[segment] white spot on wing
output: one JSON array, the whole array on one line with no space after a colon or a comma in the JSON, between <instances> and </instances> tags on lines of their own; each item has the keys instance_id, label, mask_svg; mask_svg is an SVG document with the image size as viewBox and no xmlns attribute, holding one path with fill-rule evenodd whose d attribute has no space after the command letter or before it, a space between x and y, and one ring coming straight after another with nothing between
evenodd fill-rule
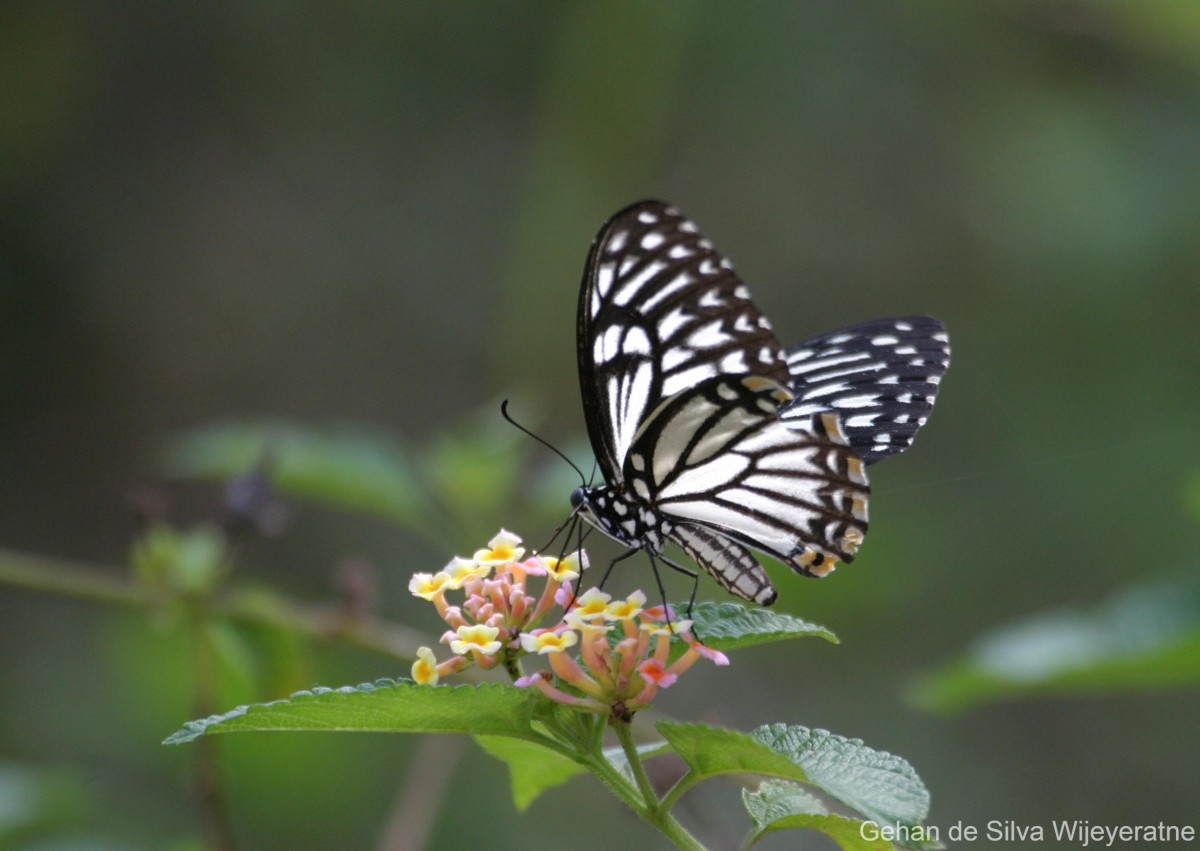
<instances>
[{"instance_id":1,"label":"white spot on wing","mask_svg":"<svg viewBox=\"0 0 1200 851\"><path fill-rule=\"evenodd\" d=\"M649 312L656 308L662 301L695 282L696 278L686 272L681 272L665 284L660 286L658 290L648 299L644 302L642 308L643 312Z\"/></svg>"},{"instance_id":2,"label":"white spot on wing","mask_svg":"<svg viewBox=\"0 0 1200 851\"><path fill-rule=\"evenodd\" d=\"M690 317L684 312L682 308L677 306L667 313L660 322L658 330L660 339L665 340L669 339L684 325L689 321Z\"/></svg>"},{"instance_id":3,"label":"white spot on wing","mask_svg":"<svg viewBox=\"0 0 1200 851\"><path fill-rule=\"evenodd\" d=\"M666 263L658 259L648 264L633 277L627 277L622 280L612 300L615 304L623 306L636 296L643 286L666 267Z\"/></svg>"},{"instance_id":4,"label":"white spot on wing","mask_svg":"<svg viewBox=\"0 0 1200 851\"><path fill-rule=\"evenodd\" d=\"M649 356L651 349L650 340L643 329L637 326L632 326L627 329L624 340L623 349L624 353L644 354Z\"/></svg>"},{"instance_id":5,"label":"white spot on wing","mask_svg":"<svg viewBox=\"0 0 1200 851\"><path fill-rule=\"evenodd\" d=\"M722 358L720 364L721 370L726 373L739 373L748 371L748 366L745 359L745 352L739 349L729 353Z\"/></svg>"},{"instance_id":6,"label":"white spot on wing","mask_svg":"<svg viewBox=\"0 0 1200 851\"><path fill-rule=\"evenodd\" d=\"M867 414L865 415L857 415L849 417L844 423L845 427L849 428L864 427L870 427L874 422L878 415L874 414Z\"/></svg>"},{"instance_id":7,"label":"white spot on wing","mask_svg":"<svg viewBox=\"0 0 1200 851\"><path fill-rule=\"evenodd\" d=\"M719 346L732 341L731 336L722 329L722 322L718 319L705 324L693 332L688 341L692 347L705 349Z\"/></svg>"},{"instance_id":8,"label":"white spot on wing","mask_svg":"<svg viewBox=\"0 0 1200 851\"><path fill-rule=\"evenodd\" d=\"M877 404L878 400L877 394L866 394L862 395L848 396L833 400L832 404L838 408L860 408L871 407Z\"/></svg>"},{"instance_id":9,"label":"white spot on wing","mask_svg":"<svg viewBox=\"0 0 1200 851\"><path fill-rule=\"evenodd\" d=\"M659 493L660 500L670 499L720 488L735 479L749 467L749 460L738 454L730 453L717 455L708 461L688 468Z\"/></svg>"},{"instance_id":10,"label":"white spot on wing","mask_svg":"<svg viewBox=\"0 0 1200 851\"><path fill-rule=\"evenodd\" d=\"M682 365L694 357L694 353L689 349L682 347L674 347L666 350L662 358L662 366L665 371L670 371Z\"/></svg>"},{"instance_id":11,"label":"white spot on wing","mask_svg":"<svg viewBox=\"0 0 1200 851\"><path fill-rule=\"evenodd\" d=\"M803 374L827 368L845 363L853 362L867 358L868 354L864 352L856 352L843 355L790 362L789 370L794 374Z\"/></svg>"},{"instance_id":12,"label":"white spot on wing","mask_svg":"<svg viewBox=\"0 0 1200 851\"><path fill-rule=\"evenodd\" d=\"M655 249L664 242L664 237L659 231L649 231L641 238L641 247L645 250L649 251Z\"/></svg>"},{"instance_id":13,"label":"white spot on wing","mask_svg":"<svg viewBox=\"0 0 1200 851\"><path fill-rule=\"evenodd\" d=\"M668 397L676 394L703 381L716 376L717 372L710 364L701 364L666 377L663 382L663 397Z\"/></svg>"},{"instance_id":14,"label":"white spot on wing","mask_svg":"<svg viewBox=\"0 0 1200 851\"><path fill-rule=\"evenodd\" d=\"M606 296L614 280L615 270L615 263L609 262L600 265L597 270L596 285L596 290L600 296Z\"/></svg>"}]
</instances>

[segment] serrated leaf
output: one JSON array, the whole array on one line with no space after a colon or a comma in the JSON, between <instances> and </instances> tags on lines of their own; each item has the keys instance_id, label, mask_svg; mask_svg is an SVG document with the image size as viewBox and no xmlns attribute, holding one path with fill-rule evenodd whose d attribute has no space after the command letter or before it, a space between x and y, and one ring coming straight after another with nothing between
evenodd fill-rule
<instances>
[{"instance_id":1,"label":"serrated leaf","mask_svg":"<svg viewBox=\"0 0 1200 851\"><path fill-rule=\"evenodd\" d=\"M226 480L265 466L273 487L283 494L310 499L343 508L370 512L405 525L423 521L423 491L401 446L392 438L345 430L320 430L287 423L215 425L186 432L168 441L163 458L169 475Z\"/></svg>"},{"instance_id":2,"label":"serrated leaf","mask_svg":"<svg viewBox=\"0 0 1200 851\"><path fill-rule=\"evenodd\" d=\"M527 737L533 735L530 725L535 709L537 692L502 684L463 685L454 687L417 685L409 681L383 680L335 689L319 688L303 691L281 700L238 707L229 712L190 722L166 739L164 744L186 744L204 734L249 731L327 731L457 733Z\"/></svg>"},{"instance_id":3,"label":"serrated leaf","mask_svg":"<svg viewBox=\"0 0 1200 851\"><path fill-rule=\"evenodd\" d=\"M816 636L836 644L839 640L830 630L785 613L759 607L749 607L737 603L704 601L694 605L691 612L693 631L707 645L718 650L732 650L775 641ZM687 608L676 606L676 611L683 612Z\"/></svg>"},{"instance_id":4,"label":"serrated leaf","mask_svg":"<svg viewBox=\"0 0 1200 851\"><path fill-rule=\"evenodd\" d=\"M754 773L806 781L808 776L788 758L776 753L742 732L703 724L660 721L656 726L675 752L681 756L692 771L703 777L708 777L737 772Z\"/></svg>"},{"instance_id":5,"label":"serrated leaf","mask_svg":"<svg viewBox=\"0 0 1200 851\"><path fill-rule=\"evenodd\" d=\"M755 773L791 780L816 787L879 824L915 826L927 816L929 795L910 764L895 755L869 748L861 740L848 739L826 731L782 724L763 726L749 734L698 724L684 724L662 721L657 728L696 774L703 777L729 773Z\"/></svg>"},{"instance_id":6,"label":"serrated leaf","mask_svg":"<svg viewBox=\"0 0 1200 851\"><path fill-rule=\"evenodd\" d=\"M806 773L808 782L875 822L911 826L919 825L929 813L929 793L910 764L898 756L868 747L860 739L849 739L828 731L795 725L776 724L759 727L749 735L778 754L785 754Z\"/></svg>"},{"instance_id":7,"label":"serrated leaf","mask_svg":"<svg viewBox=\"0 0 1200 851\"><path fill-rule=\"evenodd\" d=\"M1200 685L1200 585L1164 583L1126 589L1092 610L1064 609L1043 614L984 635L962 658L925 677L913 690L913 701L928 709L955 712L982 702L1054 694L1092 694Z\"/></svg>"},{"instance_id":8,"label":"serrated leaf","mask_svg":"<svg viewBox=\"0 0 1200 851\"><path fill-rule=\"evenodd\" d=\"M524 811L541 794L548 789L561 785L586 769L562 754L533 742L509 737L491 736L475 736L476 740L488 753L506 763L509 769L514 802L518 811Z\"/></svg>"},{"instance_id":9,"label":"serrated leaf","mask_svg":"<svg viewBox=\"0 0 1200 851\"><path fill-rule=\"evenodd\" d=\"M893 851L892 843L881 838L863 838L873 834L873 826L864 830L865 823L860 820L829 813L822 803L795 784L782 781L766 781L755 791L742 789L743 802L752 819L753 829L747 848L770 832L785 829L810 829L819 831L829 836L845 851Z\"/></svg>"}]
</instances>

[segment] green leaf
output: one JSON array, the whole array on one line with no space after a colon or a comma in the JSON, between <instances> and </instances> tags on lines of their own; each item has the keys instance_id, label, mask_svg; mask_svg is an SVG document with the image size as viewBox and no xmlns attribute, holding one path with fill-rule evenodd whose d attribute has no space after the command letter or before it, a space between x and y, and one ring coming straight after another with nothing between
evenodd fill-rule
<instances>
[{"instance_id":1,"label":"green leaf","mask_svg":"<svg viewBox=\"0 0 1200 851\"><path fill-rule=\"evenodd\" d=\"M87 813L88 803L85 785L73 775L58 769L49 769L0 761L0 848L26 847L22 841L54 830L74 827Z\"/></svg>"},{"instance_id":2,"label":"green leaf","mask_svg":"<svg viewBox=\"0 0 1200 851\"><path fill-rule=\"evenodd\" d=\"M586 769L562 754L533 742L514 738L495 736L476 736L476 741L490 754L506 763L509 767L514 801L518 811L524 811L541 794L548 789L561 785Z\"/></svg>"},{"instance_id":3,"label":"green leaf","mask_svg":"<svg viewBox=\"0 0 1200 851\"><path fill-rule=\"evenodd\" d=\"M827 834L845 851L893 851L892 842L876 837L875 825L855 819L829 813L822 803L795 784L783 781L766 781L755 791L742 789L743 802L753 822L753 830L746 847L755 843L768 833L783 829L813 829Z\"/></svg>"},{"instance_id":4,"label":"green leaf","mask_svg":"<svg viewBox=\"0 0 1200 851\"><path fill-rule=\"evenodd\" d=\"M508 426L496 416L494 408L488 410L488 419L469 431L444 436L422 453L421 466L425 478L446 504L469 516L498 514L505 505L510 505L518 489L526 447L521 434Z\"/></svg>"},{"instance_id":5,"label":"green leaf","mask_svg":"<svg viewBox=\"0 0 1200 851\"><path fill-rule=\"evenodd\" d=\"M332 689L318 687L281 700L238 707L228 713L190 722L166 739L164 744L182 744L206 734L245 731L338 731L464 733L524 737L533 737L530 725L539 695L534 691L501 684L463 685L457 687L417 685L409 681L384 680Z\"/></svg>"},{"instance_id":6,"label":"green leaf","mask_svg":"<svg viewBox=\"0 0 1200 851\"><path fill-rule=\"evenodd\" d=\"M756 773L813 785L877 823L915 827L928 815L929 794L910 765L898 756L869 748L859 740L845 738L825 731L781 724L760 727L750 734L698 724L685 724L663 721L656 726L699 778L731 773Z\"/></svg>"},{"instance_id":7,"label":"green leaf","mask_svg":"<svg viewBox=\"0 0 1200 851\"><path fill-rule=\"evenodd\" d=\"M1193 583L1163 583L1126 589L1090 611L1073 608L1054 611L997 630L983 637L960 659L923 678L912 691L913 700L927 709L954 712L983 702L1055 694L1082 695L1200 685L1200 585Z\"/></svg>"},{"instance_id":8,"label":"green leaf","mask_svg":"<svg viewBox=\"0 0 1200 851\"><path fill-rule=\"evenodd\" d=\"M405 525L424 522L424 491L399 443L392 438L341 429L324 431L286 423L215 425L187 432L170 440L164 451L167 473L182 477L227 480L262 467L269 473L273 487L283 494L307 498L335 506L373 513Z\"/></svg>"},{"instance_id":9,"label":"green leaf","mask_svg":"<svg viewBox=\"0 0 1200 851\"><path fill-rule=\"evenodd\" d=\"M693 632L707 645L718 650L732 650L780 640L816 636L837 644L838 638L826 628L810 623L788 614L759 607L748 607L737 603L704 601L692 607ZM676 611L683 612L687 607L677 605Z\"/></svg>"},{"instance_id":10,"label":"green leaf","mask_svg":"<svg viewBox=\"0 0 1200 851\"><path fill-rule=\"evenodd\" d=\"M776 724L759 727L750 734L752 738L777 753L784 754L805 772L809 782L875 822L909 826L915 826L924 820L929 810L929 793L910 764L898 756L870 748L859 739L850 739L822 730L795 725Z\"/></svg>"},{"instance_id":11,"label":"green leaf","mask_svg":"<svg viewBox=\"0 0 1200 851\"><path fill-rule=\"evenodd\" d=\"M155 523L134 544L131 555L132 568L138 577L152 586L168 588L177 593L202 593L210 590L227 570L225 538L215 527L202 526L183 532L163 523Z\"/></svg>"}]
</instances>

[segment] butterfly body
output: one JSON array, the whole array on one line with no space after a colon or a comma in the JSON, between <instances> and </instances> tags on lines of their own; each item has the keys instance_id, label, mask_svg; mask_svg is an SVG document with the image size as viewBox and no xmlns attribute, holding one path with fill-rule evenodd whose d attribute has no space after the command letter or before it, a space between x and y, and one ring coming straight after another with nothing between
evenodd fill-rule
<instances>
[{"instance_id":1,"label":"butterfly body","mask_svg":"<svg viewBox=\"0 0 1200 851\"><path fill-rule=\"evenodd\" d=\"M640 500L628 496L618 487L607 485L579 487L572 495L572 507L583 507L587 521L618 542L633 548L645 548L656 554L662 553L665 543L673 531L673 524L660 513Z\"/></svg>"},{"instance_id":2,"label":"butterfly body","mask_svg":"<svg viewBox=\"0 0 1200 851\"><path fill-rule=\"evenodd\" d=\"M882 320L833 332L785 351L729 262L674 207L648 200L620 211L600 230L588 258L579 302L578 361L588 431L605 483L576 489L571 502L591 524L627 547L661 555L668 541L675 543L731 593L766 606L775 600L775 589L750 549L769 554L807 576L825 576L838 561L851 561L866 533L868 488L865 464L905 449L927 416L949 358L943 328L928 317Z\"/></svg>"}]
</instances>

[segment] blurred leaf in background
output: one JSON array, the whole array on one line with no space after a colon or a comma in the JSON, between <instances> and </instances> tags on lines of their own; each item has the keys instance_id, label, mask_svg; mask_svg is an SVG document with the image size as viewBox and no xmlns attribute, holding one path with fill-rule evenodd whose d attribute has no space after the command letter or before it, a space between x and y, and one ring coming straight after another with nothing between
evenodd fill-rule
<instances>
[{"instance_id":1,"label":"blurred leaf in background","mask_svg":"<svg viewBox=\"0 0 1200 851\"><path fill-rule=\"evenodd\" d=\"M1053 695L1097 696L1112 693L1188 688L1200 690L1200 586L1193 582L1164 583L1130 587L1101 604L1086 610L1078 606L1042 614L991 632L978 640L962 658L927 676L914 690L914 700L931 709L957 712L981 703Z\"/></svg>"}]
</instances>

